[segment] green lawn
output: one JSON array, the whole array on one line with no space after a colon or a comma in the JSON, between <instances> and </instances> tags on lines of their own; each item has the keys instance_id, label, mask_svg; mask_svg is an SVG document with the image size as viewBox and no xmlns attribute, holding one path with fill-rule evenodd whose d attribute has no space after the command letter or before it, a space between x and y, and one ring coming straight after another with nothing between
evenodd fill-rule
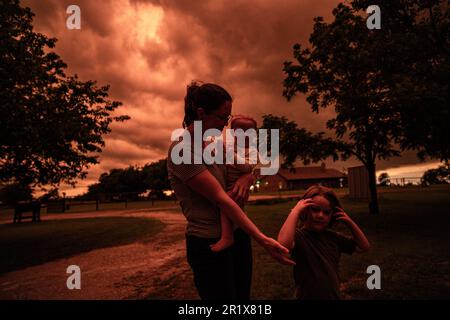
<instances>
[{"instance_id":1,"label":"green lawn","mask_svg":"<svg viewBox=\"0 0 450 320\"><path fill-rule=\"evenodd\" d=\"M157 200L152 203L151 201L136 201L127 203L123 202L99 203L99 211L108 210L113 210L136 209L161 209L173 207L179 205L173 200ZM71 208L64 213L74 213L91 212L96 210L96 205L94 200L93 202L86 204L79 205L75 202L72 203L68 202Z\"/></svg>"},{"instance_id":2,"label":"green lawn","mask_svg":"<svg viewBox=\"0 0 450 320\"><path fill-rule=\"evenodd\" d=\"M340 193L344 208L366 233L372 245L371 251L361 255L343 256L341 263L342 290L346 298L355 299L424 299L439 298L450 299L450 186L431 186L433 187L379 188L381 214L377 216L368 215L366 202L349 200L342 189ZM162 223L152 219L110 217L112 218L99 218L44 221L40 223L29 223L0 225L0 273L35 265L99 248L114 246L140 241L147 241L164 227ZM293 299L293 286L292 267L281 265L273 260L260 246L254 243L254 267L252 299ZM289 211L295 204L294 200L271 205L249 205L247 210L250 217L266 234L275 238ZM382 276L381 290L368 290L366 286L366 268L374 264L381 268ZM173 279L168 282L166 287L181 288L180 279ZM160 297L174 297L168 292L159 292Z\"/></svg>"},{"instance_id":3,"label":"green lawn","mask_svg":"<svg viewBox=\"0 0 450 320\"><path fill-rule=\"evenodd\" d=\"M252 192L251 195L260 196L269 196L267 195L274 196L299 195L303 194L306 190L307 189L301 189L297 190L292 190L272 191L266 191ZM337 194L340 195L348 194L349 190L347 187L343 187L345 188L338 188L334 189Z\"/></svg>"},{"instance_id":4,"label":"green lawn","mask_svg":"<svg viewBox=\"0 0 450 320\"><path fill-rule=\"evenodd\" d=\"M127 210L139 209L158 210L158 211L167 209L178 208L178 203L173 200L156 200L152 203L151 201L139 201L129 202L126 204L122 202L100 203L98 212L102 211ZM67 213L87 213L96 212L96 205L95 201L83 202L83 204L69 201L66 203L70 205L69 209L64 212ZM4 208L0 210L0 221L13 221L14 209L12 208ZM48 213L46 208L41 208L41 215L44 216ZM58 213L49 213L52 214L60 214Z\"/></svg>"},{"instance_id":5,"label":"green lawn","mask_svg":"<svg viewBox=\"0 0 450 320\"><path fill-rule=\"evenodd\" d=\"M154 235L163 229L164 224L158 220L143 218L135 218L108 217L104 218L70 219L43 221L39 223L28 223L0 225L0 274L34 265L38 265L56 259L69 257L81 253L100 248L117 246L132 243L136 241L148 241Z\"/></svg>"},{"instance_id":6,"label":"green lawn","mask_svg":"<svg viewBox=\"0 0 450 320\"><path fill-rule=\"evenodd\" d=\"M348 298L359 299L424 299L439 298L450 299L450 186L433 186L432 187L380 188L380 205L382 213L378 216L370 216L367 211L367 203L353 201L344 196L342 200L344 208L366 233L372 245L371 252L341 258L341 273L343 294ZM288 299L292 297L293 287L292 268L278 264L258 245L254 243L254 270L252 294L253 299ZM295 203L288 202L269 206L250 206L246 209L253 221L267 234L275 238L287 214ZM366 286L366 268L373 263L381 268L382 277L381 290L368 290Z\"/></svg>"}]
</instances>

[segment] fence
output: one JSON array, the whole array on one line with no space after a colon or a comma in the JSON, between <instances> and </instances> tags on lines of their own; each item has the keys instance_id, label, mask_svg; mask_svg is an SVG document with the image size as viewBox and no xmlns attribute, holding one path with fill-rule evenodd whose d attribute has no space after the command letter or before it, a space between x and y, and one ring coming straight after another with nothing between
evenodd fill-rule
<instances>
[{"instance_id":1,"label":"fence","mask_svg":"<svg viewBox=\"0 0 450 320\"><path fill-rule=\"evenodd\" d=\"M131 207L134 208L142 208L158 206L166 206L177 204L175 197L168 197L163 200L159 199L155 196L143 197L129 199L125 194L120 194L117 198L99 197L95 200L88 200L84 201L80 200L62 199L55 201L51 201L47 203L47 213L63 213L68 211L73 212L108 210L121 209L126 209Z\"/></svg>"},{"instance_id":2,"label":"fence","mask_svg":"<svg viewBox=\"0 0 450 320\"><path fill-rule=\"evenodd\" d=\"M403 177L401 178L389 178L390 184L391 185L401 186L420 185L422 184L422 178L420 177Z\"/></svg>"}]
</instances>

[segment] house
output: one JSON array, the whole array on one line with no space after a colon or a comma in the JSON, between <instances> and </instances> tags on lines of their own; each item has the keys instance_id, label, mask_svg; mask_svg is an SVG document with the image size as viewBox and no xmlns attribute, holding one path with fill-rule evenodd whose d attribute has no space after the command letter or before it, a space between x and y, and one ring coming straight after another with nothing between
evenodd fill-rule
<instances>
[{"instance_id":1,"label":"house","mask_svg":"<svg viewBox=\"0 0 450 320\"><path fill-rule=\"evenodd\" d=\"M344 173L332 168L327 168L323 162L321 166L307 167L297 167L290 169L286 169L280 168L277 174L273 175L258 175L258 178L255 184L256 191L275 191L286 190L305 189L315 184L319 184L334 188L342 187L347 185L347 177Z\"/></svg>"}]
</instances>

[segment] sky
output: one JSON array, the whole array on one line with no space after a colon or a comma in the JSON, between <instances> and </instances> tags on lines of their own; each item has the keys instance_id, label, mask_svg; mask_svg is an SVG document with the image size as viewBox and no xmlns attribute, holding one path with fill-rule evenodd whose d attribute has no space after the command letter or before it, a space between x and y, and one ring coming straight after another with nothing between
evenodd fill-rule
<instances>
[{"instance_id":1,"label":"sky","mask_svg":"<svg viewBox=\"0 0 450 320\"><path fill-rule=\"evenodd\" d=\"M140 166L166 157L172 131L181 127L186 87L192 80L216 83L227 89L233 97L233 114L244 114L252 116L261 124L262 116L269 113L296 121L298 125L314 132L326 131L325 123L332 115L332 109L313 114L303 95L288 102L282 96L283 62L292 59L292 46L296 43L307 45L314 17L321 16L330 22L332 9L340 2L336 0L282 0L278 1L250 0L162 0L158 1L144 0L25 0L21 4L31 8L35 15L33 23L36 31L58 39L55 50L68 65L67 75L77 74L81 80L97 80L99 85L110 84L110 99L122 101L123 105L115 111L115 115L128 114L132 120L111 125L112 132L104 137L105 147L99 158L100 163L89 169L87 179L78 182L76 188L63 185L59 188L69 196L87 192L87 186L98 181L100 174L114 168L124 168L134 164ZM402 157L376 161L378 172L387 172L393 177L420 177L425 170L439 165L438 161L419 162L414 152L405 152ZM69 30L66 26L67 15L66 10L69 5L78 5L81 10L81 30ZM346 162L326 160L326 166L341 170L362 164L356 159L350 159Z\"/></svg>"}]
</instances>

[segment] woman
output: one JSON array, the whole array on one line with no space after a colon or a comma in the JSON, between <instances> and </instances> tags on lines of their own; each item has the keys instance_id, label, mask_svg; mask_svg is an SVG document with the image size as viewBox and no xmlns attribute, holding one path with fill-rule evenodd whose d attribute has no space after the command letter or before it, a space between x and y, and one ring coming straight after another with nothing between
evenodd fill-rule
<instances>
[{"instance_id":1,"label":"woman","mask_svg":"<svg viewBox=\"0 0 450 320\"><path fill-rule=\"evenodd\" d=\"M266 249L273 258L284 264L295 264L284 255L289 251L275 240L264 235L252 222L235 202L247 199L249 187L253 182L253 177L251 173L240 178L236 183L232 191L228 195L225 191L226 168L224 164L194 164L194 147L191 153L191 164L174 164L171 157L173 147L183 140L173 142L169 150L169 155L167 163L170 183L180 203L183 213L187 219L186 240L187 260L193 271L195 284L201 299L237 299L246 300L250 299L252 260L250 236ZM232 98L226 90L215 84L200 84L193 83L188 86L185 101L185 114L183 125L193 140L194 134L194 121L202 121L202 134L209 129L217 129L221 131L228 124L232 107ZM228 249L218 252L213 252L209 246L220 240L220 212L225 213L238 227L234 232L234 244Z\"/></svg>"}]
</instances>

